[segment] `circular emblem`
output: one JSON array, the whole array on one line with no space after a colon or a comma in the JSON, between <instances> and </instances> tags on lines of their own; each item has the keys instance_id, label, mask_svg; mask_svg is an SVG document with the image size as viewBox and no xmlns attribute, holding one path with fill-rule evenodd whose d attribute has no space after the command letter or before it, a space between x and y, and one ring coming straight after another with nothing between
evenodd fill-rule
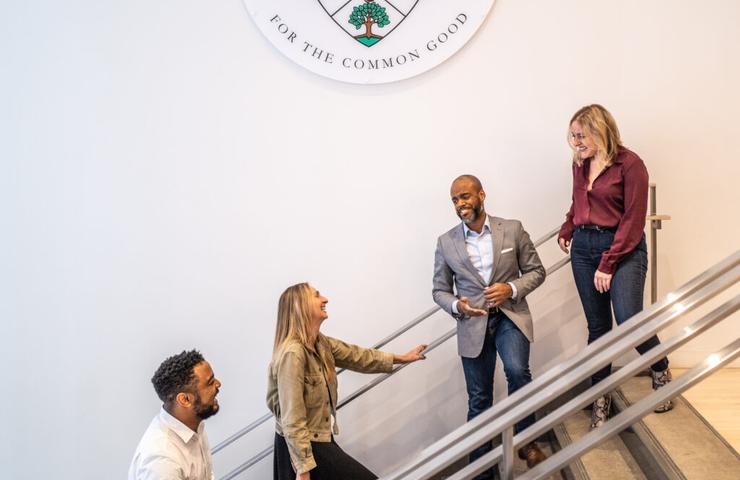
<instances>
[{"instance_id":1,"label":"circular emblem","mask_svg":"<svg viewBox=\"0 0 740 480\"><path fill-rule=\"evenodd\" d=\"M494 0L461 0L455 1L423 0L243 0L256 25L273 45L291 60L317 74L341 81L362 84L374 84L391 82L415 76L437 66L456 52L472 37L482 23L493 5Z\"/></svg>"}]
</instances>

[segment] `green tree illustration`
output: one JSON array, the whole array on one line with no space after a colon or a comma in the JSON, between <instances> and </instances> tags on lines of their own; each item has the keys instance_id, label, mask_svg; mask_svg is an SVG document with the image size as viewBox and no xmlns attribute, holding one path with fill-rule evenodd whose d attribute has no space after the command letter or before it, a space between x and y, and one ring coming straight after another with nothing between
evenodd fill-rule
<instances>
[{"instance_id":1,"label":"green tree illustration","mask_svg":"<svg viewBox=\"0 0 740 480\"><path fill-rule=\"evenodd\" d=\"M368 39L382 37L372 34L372 27L374 23L377 27L382 28L390 23L387 13L385 8L375 3L374 0L364 0L364 4L354 7L349 19L349 23L355 26L359 30L364 25L366 30L364 34L358 36L355 38L364 37Z\"/></svg>"}]
</instances>

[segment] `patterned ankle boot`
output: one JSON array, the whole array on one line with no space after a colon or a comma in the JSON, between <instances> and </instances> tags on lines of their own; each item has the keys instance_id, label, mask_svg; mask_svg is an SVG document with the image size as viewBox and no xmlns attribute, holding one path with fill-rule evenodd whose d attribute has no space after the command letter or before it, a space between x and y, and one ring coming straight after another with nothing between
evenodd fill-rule
<instances>
[{"instance_id":1,"label":"patterned ankle boot","mask_svg":"<svg viewBox=\"0 0 740 480\"><path fill-rule=\"evenodd\" d=\"M608 393L594 400L592 407L591 422L591 427L592 429L600 427L608 420L610 414L611 404L611 394Z\"/></svg>"},{"instance_id":2,"label":"patterned ankle boot","mask_svg":"<svg viewBox=\"0 0 740 480\"><path fill-rule=\"evenodd\" d=\"M660 372L656 372L651 370L652 382L652 389L656 390L664 386L672 380L672 375L670 369L665 370ZM657 405L654 410L655 413L664 413L669 411L673 409L673 402L669 399Z\"/></svg>"}]
</instances>

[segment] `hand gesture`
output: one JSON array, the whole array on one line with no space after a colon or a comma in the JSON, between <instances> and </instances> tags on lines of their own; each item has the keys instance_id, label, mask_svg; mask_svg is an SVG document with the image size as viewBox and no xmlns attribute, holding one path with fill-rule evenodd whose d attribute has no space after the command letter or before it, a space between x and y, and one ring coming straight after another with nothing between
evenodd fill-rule
<instances>
[{"instance_id":1,"label":"hand gesture","mask_svg":"<svg viewBox=\"0 0 740 480\"><path fill-rule=\"evenodd\" d=\"M497 307L505 301L513 296L513 288L507 283L496 283L484 289L484 294L488 307Z\"/></svg>"},{"instance_id":2,"label":"hand gesture","mask_svg":"<svg viewBox=\"0 0 740 480\"><path fill-rule=\"evenodd\" d=\"M427 348L427 344L421 344L403 355L394 355L394 363L411 363L416 361L426 359L422 352Z\"/></svg>"},{"instance_id":3,"label":"hand gesture","mask_svg":"<svg viewBox=\"0 0 740 480\"><path fill-rule=\"evenodd\" d=\"M483 309L479 309L469 306L468 301L469 301L468 297L463 297L459 299L457 306L458 312L464 315L469 316L479 316L488 315L488 311Z\"/></svg>"}]
</instances>

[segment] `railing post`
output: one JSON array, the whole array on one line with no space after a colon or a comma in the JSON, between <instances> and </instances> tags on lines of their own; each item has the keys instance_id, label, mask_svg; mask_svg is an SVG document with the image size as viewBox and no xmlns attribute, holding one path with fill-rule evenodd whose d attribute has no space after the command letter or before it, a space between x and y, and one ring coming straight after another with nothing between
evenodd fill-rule
<instances>
[{"instance_id":1,"label":"railing post","mask_svg":"<svg viewBox=\"0 0 740 480\"><path fill-rule=\"evenodd\" d=\"M500 471L501 480L513 480L514 476L513 475L514 451L513 444L513 425L511 425L502 430L502 450L503 456Z\"/></svg>"},{"instance_id":2,"label":"railing post","mask_svg":"<svg viewBox=\"0 0 740 480\"><path fill-rule=\"evenodd\" d=\"M650 240L651 256L650 260L651 268L651 304L655 303L657 299L657 231L661 226L661 220L651 220L651 229ZM650 184L650 215L653 216L657 214L656 197L656 184Z\"/></svg>"},{"instance_id":3,"label":"railing post","mask_svg":"<svg viewBox=\"0 0 740 480\"><path fill-rule=\"evenodd\" d=\"M651 305L657 301L658 294L657 287L658 279L657 274L658 270L657 265L657 230L662 229L662 221L671 219L670 215L657 215L657 209L656 190L657 188L655 183L649 184L649 213L647 218L650 222L650 283L651 287L650 291L651 301Z\"/></svg>"}]
</instances>

